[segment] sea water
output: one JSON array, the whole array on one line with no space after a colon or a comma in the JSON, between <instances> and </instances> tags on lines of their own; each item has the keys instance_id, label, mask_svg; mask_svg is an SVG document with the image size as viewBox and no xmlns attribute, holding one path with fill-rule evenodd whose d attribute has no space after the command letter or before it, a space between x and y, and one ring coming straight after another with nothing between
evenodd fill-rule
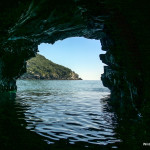
<instances>
[{"instance_id":1,"label":"sea water","mask_svg":"<svg viewBox=\"0 0 150 150\"><path fill-rule=\"evenodd\" d=\"M18 80L17 83L18 89L17 93L16 102L19 106L23 108L24 118L27 124L25 128L36 133L46 138L47 144L53 144L57 141L61 139L66 139L70 144L74 144L77 142L82 142L101 145L106 145L110 143L114 143L119 140L116 139L114 129L115 123L112 119L114 116L114 114L105 110L105 102L101 99L103 99L110 94L110 91L102 85L101 81L75 80Z\"/></svg>"}]
</instances>

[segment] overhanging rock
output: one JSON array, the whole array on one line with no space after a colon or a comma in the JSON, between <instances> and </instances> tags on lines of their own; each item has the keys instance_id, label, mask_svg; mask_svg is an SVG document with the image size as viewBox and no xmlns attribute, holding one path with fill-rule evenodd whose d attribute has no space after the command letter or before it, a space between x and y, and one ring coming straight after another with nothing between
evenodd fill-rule
<instances>
[{"instance_id":1,"label":"overhanging rock","mask_svg":"<svg viewBox=\"0 0 150 150\"><path fill-rule=\"evenodd\" d=\"M69 37L83 37L93 39L99 39L102 45L102 49L106 51L106 54L100 56L101 60L108 65L104 70L104 74L102 76L102 80L105 86L110 87L112 99L117 99L121 106L125 99L127 99L137 111L141 109L141 106L149 103L149 97L150 85L149 78L150 74L149 63L150 36L149 23L149 4L144 1L140 2L135 0L117 1L119 0L97 0L93 1L89 0L41 0L37 1L33 0L20 1L2 0L0 4L0 19L1 23L0 28L0 80L0 91L8 91L16 89L16 79L22 75L26 70L26 61L37 53L38 49L37 48L40 43L53 43L58 40L62 40Z\"/></svg>"}]
</instances>

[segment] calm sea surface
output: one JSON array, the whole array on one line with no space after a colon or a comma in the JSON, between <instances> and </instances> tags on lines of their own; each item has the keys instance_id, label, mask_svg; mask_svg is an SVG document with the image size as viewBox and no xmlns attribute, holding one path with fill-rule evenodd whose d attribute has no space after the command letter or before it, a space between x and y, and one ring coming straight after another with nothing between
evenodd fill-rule
<instances>
[{"instance_id":1,"label":"calm sea surface","mask_svg":"<svg viewBox=\"0 0 150 150\"><path fill-rule=\"evenodd\" d=\"M33 81L18 80L17 83L18 89L16 99L17 106L21 107L23 108L24 118L19 118L25 120L27 124L25 129L35 132L40 135L44 137L48 144L53 144L57 141L62 139L66 139L70 144L74 144L77 142L82 142L100 145L105 145L119 141L119 139L116 139L115 132L114 133L115 121L111 119L114 117L114 113L105 111L105 103L101 99L105 98L109 94L109 90L102 85L101 81L83 81L85 80L77 81L51 80L37 81L33 80ZM18 112L18 116L20 112L20 108Z\"/></svg>"},{"instance_id":2,"label":"calm sea surface","mask_svg":"<svg viewBox=\"0 0 150 150\"><path fill-rule=\"evenodd\" d=\"M115 149L126 150L130 149L135 150L140 150L144 148L143 143L150 141L150 129L147 125L149 122L149 115L146 114L143 118L139 117L134 111L129 111L129 107L121 108L111 99L106 98L111 93L107 88L103 87L101 81L83 81L85 80L77 81L48 81L29 81L17 80L18 92L4 92L0 93L0 150L85 150L104 150Z\"/></svg>"}]
</instances>

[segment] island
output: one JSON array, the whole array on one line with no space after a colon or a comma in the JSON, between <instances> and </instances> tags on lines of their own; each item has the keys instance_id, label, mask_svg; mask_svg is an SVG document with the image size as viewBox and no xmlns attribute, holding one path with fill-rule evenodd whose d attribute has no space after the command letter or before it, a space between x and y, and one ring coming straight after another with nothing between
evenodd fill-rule
<instances>
[{"instance_id":1,"label":"island","mask_svg":"<svg viewBox=\"0 0 150 150\"><path fill-rule=\"evenodd\" d=\"M27 61L27 72L20 77L19 79L28 80L38 80L36 79L45 80L81 80L83 79L79 78L79 75L70 69L61 65L59 65L47 59L43 56L39 54L37 54L36 57L32 58L31 59Z\"/></svg>"}]
</instances>

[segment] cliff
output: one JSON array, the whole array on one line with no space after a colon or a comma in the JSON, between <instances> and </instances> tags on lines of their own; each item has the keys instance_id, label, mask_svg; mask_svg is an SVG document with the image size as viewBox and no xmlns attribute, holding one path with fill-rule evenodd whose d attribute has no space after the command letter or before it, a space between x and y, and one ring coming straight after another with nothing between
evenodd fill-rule
<instances>
[{"instance_id":1,"label":"cliff","mask_svg":"<svg viewBox=\"0 0 150 150\"><path fill-rule=\"evenodd\" d=\"M80 76L73 71L72 70L61 65L56 64L49 60L44 57L44 56L37 54L36 57L33 58L27 61L27 72L23 75L22 75L20 79L35 79L52 80L80 80L82 79L78 77Z\"/></svg>"}]
</instances>

